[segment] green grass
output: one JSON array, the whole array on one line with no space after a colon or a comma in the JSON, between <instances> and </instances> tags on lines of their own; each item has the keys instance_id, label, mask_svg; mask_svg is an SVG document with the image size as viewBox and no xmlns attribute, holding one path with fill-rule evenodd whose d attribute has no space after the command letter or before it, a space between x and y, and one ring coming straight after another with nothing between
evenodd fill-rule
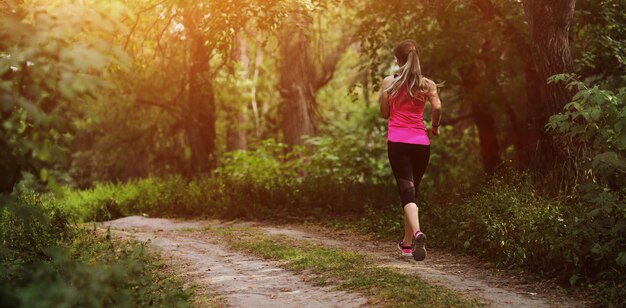
<instances>
[{"instance_id":1,"label":"green grass","mask_svg":"<svg viewBox=\"0 0 626 308\"><path fill-rule=\"evenodd\" d=\"M210 233L221 237L226 240L232 249L253 254L271 260L285 261L279 265L289 270L310 275L310 281L317 285L332 284L343 290L363 292L371 303L380 303L387 307L459 307L481 306L477 299L470 299L463 297L457 292L426 283L416 276L404 274L395 270L379 266L369 257L358 253L329 248L306 242L296 242L284 236L267 235L253 228L228 227L224 228L211 227L205 230Z\"/></svg>"},{"instance_id":2,"label":"green grass","mask_svg":"<svg viewBox=\"0 0 626 308\"><path fill-rule=\"evenodd\" d=\"M208 308L213 308L224 307L225 303L223 299L220 297L212 294L210 295L194 295L194 296L191 301L191 307Z\"/></svg>"}]
</instances>

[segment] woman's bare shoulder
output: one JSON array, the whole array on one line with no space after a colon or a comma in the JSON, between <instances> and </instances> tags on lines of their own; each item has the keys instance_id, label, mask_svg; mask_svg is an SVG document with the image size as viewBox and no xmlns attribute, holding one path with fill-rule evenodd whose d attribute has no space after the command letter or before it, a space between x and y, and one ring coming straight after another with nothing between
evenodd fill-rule
<instances>
[{"instance_id":1,"label":"woman's bare shoulder","mask_svg":"<svg viewBox=\"0 0 626 308\"><path fill-rule=\"evenodd\" d=\"M424 76L424 80L426 91L426 92L431 93L436 93L439 85L435 82L432 80L425 77Z\"/></svg>"},{"instance_id":2,"label":"woman's bare shoulder","mask_svg":"<svg viewBox=\"0 0 626 308\"><path fill-rule=\"evenodd\" d=\"M432 80L428 78L424 77L423 76L424 82L425 82L427 86L431 87L433 86L437 86L437 84Z\"/></svg>"},{"instance_id":3,"label":"woman's bare shoulder","mask_svg":"<svg viewBox=\"0 0 626 308\"><path fill-rule=\"evenodd\" d=\"M394 79L395 79L393 75L390 75L385 77L382 82L382 88L385 89L389 88L393 83Z\"/></svg>"}]
</instances>

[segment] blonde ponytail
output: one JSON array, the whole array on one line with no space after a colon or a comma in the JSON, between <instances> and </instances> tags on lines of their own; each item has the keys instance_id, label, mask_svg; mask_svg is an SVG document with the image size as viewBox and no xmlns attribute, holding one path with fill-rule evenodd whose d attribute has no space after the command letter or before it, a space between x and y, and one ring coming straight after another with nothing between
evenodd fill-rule
<instances>
[{"instance_id":1,"label":"blonde ponytail","mask_svg":"<svg viewBox=\"0 0 626 308\"><path fill-rule=\"evenodd\" d=\"M401 73L385 91L389 93L392 96L397 95L400 90L403 86L406 86L407 92L410 96L415 98L419 92L427 92L427 85L425 79L422 74L419 58L417 51L415 42L410 40L399 43L394 49L394 53L398 61L402 65L400 68Z\"/></svg>"}]
</instances>

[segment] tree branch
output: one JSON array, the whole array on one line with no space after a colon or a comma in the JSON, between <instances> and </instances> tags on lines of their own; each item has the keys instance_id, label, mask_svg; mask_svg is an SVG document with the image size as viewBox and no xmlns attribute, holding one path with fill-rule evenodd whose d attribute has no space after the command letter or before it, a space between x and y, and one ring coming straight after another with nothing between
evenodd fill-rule
<instances>
[{"instance_id":1,"label":"tree branch","mask_svg":"<svg viewBox=\"0 0 626 308\"><path fill-rule=\"evenodd\" d=\"M140 20L141 14L153 9L159 5L160 5L165 2L165 0L157 3L153 5L143 9L136 13L136 20L131 29L126 39L124 46L124 50L126 50L132 36L133 35Z\"/></svg>"},{"instance_id":2,"label":"tree branch","mask_svg":"<svg viewBox=\"0 0 626 308\"><path fill-rule=\"evenodd\" d=\"M167 21L165 25L158 36L156 42L158 47L158 51L159 49L163 55L164 54L161 43L160 43L164 33L167 29L176 15L178 15L176 13L172 13L170 17ZM155 49L155 52L153 58L153 59L156 58L157 53ZM169 12L170 10L170 13L172 8L171 5L168 9Z\"/></svg>"},{"instance_id":3,"label":"tree branch","mask_svg":"<svg viewBox=\"0 0 626 308\"><path fill-rule=\"evenodd\" d=\"M341 57L350 45L351 45L352 41L351 37L347 36L341 41L333 53L326 57L322 66L321 72L321 76L314 81L314 90L315 92L328 83L333 77L336 70L337 65Z\"/></svg>"}]
</instances>

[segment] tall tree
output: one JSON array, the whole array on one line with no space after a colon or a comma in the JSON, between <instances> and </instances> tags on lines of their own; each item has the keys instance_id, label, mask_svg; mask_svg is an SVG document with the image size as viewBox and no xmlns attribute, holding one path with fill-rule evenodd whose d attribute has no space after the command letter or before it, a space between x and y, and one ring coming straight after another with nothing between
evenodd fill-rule
<instances>
[{"instance_id":1,"label":"tall tree","mask_svg":"<svg viewBox=\"0 0 626 308\"><path fill-rule=\"evenodd\" d=\"M471 61L467 67L459 70L461 79L461 83L465 91L466 100L471 112L472 118L478 131L479 137L480 154L483 165L483 170L487 173L491 174L496 170L497 166L501 164L500 148L495 121L491 106L486 102L484 90L493 87L498 87L495 78L491 78L493 70L488 69L496 60L493 56L493 44L489 33L489 29L492 25L494 18L494 14L483 12L479 18L478 25L481 34L478 37L482 44L476 52L476 57Z\"/></svg>"},{"instance_id":2,"label":"tall tree","mask_svg":"<svg viewBox=\"0 0 626 308\"><path fill-rule=\"evenodd\" d=\"M227 114L226 133L226 151L241 150L245 150L247 146L246 124L248 119L246 105L244 99L245 95L238 95L235 100L226 103ZM251 79L251 62L249 54L249 48L248 43L244 37L240 35L237 40L232 54L232 58L236 63L237 68L241 70L240 74L230 74L235 76L228 82L237 82L240 78L244 81Z\"/></svg>"},{"instance_id":3,"label":"tall tree","mask_svg":"<svg viewBox=\"0 0 626 308\"><path fill-rule=\"evenodd\" d=\"M285 143L289 145L302 144L302 136L306 135L313 136L315 132L314 120L316 107L314 84L314 67L312 61L310 41L310 32L312 24L312 18L305 8L300 6L294 6L291 13L280 29L279 44L279 90L281 97L281 125Z\"/></svg>"},{"instance_id":4,"label":"tall tree","mask_svg":"<svg viewBox=\"0 0 626 308\"><path fill-rule=\"evenodd\" d=\"M215 146L215 97L209 63L213 51L205 42L209 39L204 33L202 26L202 12L196 7L191 7L184 17L185 24L189 38L190 61L188 74L189 86L189 91L187 103L187 116L185 128L189 146L191 150L191 173L206 172L214 166L215 160L214 154Z\"/></svg>"},{"instance_id":5,"label":"tall tree","mask_svg":"<svg viewBox=\"0 0 626 308\"><path fill-rule=\"evenodd\" d=\"M300 4L291 5L289 16L281 26L279 38L279 52L280 56L278 68L280 77L278 86L281 98L281 126L285 143L292 146L302 144L302 137L306 135L311 136L315 135L316 129L316 123L319 119L316 98L317 91L325 85L333 78L338 62L345 51L352 42L352 36L343 30L338 43L326 54L320 49L313 50L312 45L313 19L311 10L305 6ZM321 35L317 40L322 40ZM323 31L321 28L316 31Z\"/></svg>"},{"instance_id":6,"label":"tall tree","mask_svg":"<svg viewBox=\"0 0 626 308\"><path fill-rule=\"evenodd\" d=\"M575 8L575 0L524 0L523 3L531 35L531 53L535 71L535 84L538 89L539 97L538 101L531 104L531 134L536 143L532 148L535 152L531 163L533 169L539 170L558 159L559 153L553 142L552 137L544 130L550 116L562 111L563 107L572 99L572 93L559 84L547 84L548 77L558 74L573 72L573 61L570 49L569 32Z\"/></svg>"}]
</instances>

